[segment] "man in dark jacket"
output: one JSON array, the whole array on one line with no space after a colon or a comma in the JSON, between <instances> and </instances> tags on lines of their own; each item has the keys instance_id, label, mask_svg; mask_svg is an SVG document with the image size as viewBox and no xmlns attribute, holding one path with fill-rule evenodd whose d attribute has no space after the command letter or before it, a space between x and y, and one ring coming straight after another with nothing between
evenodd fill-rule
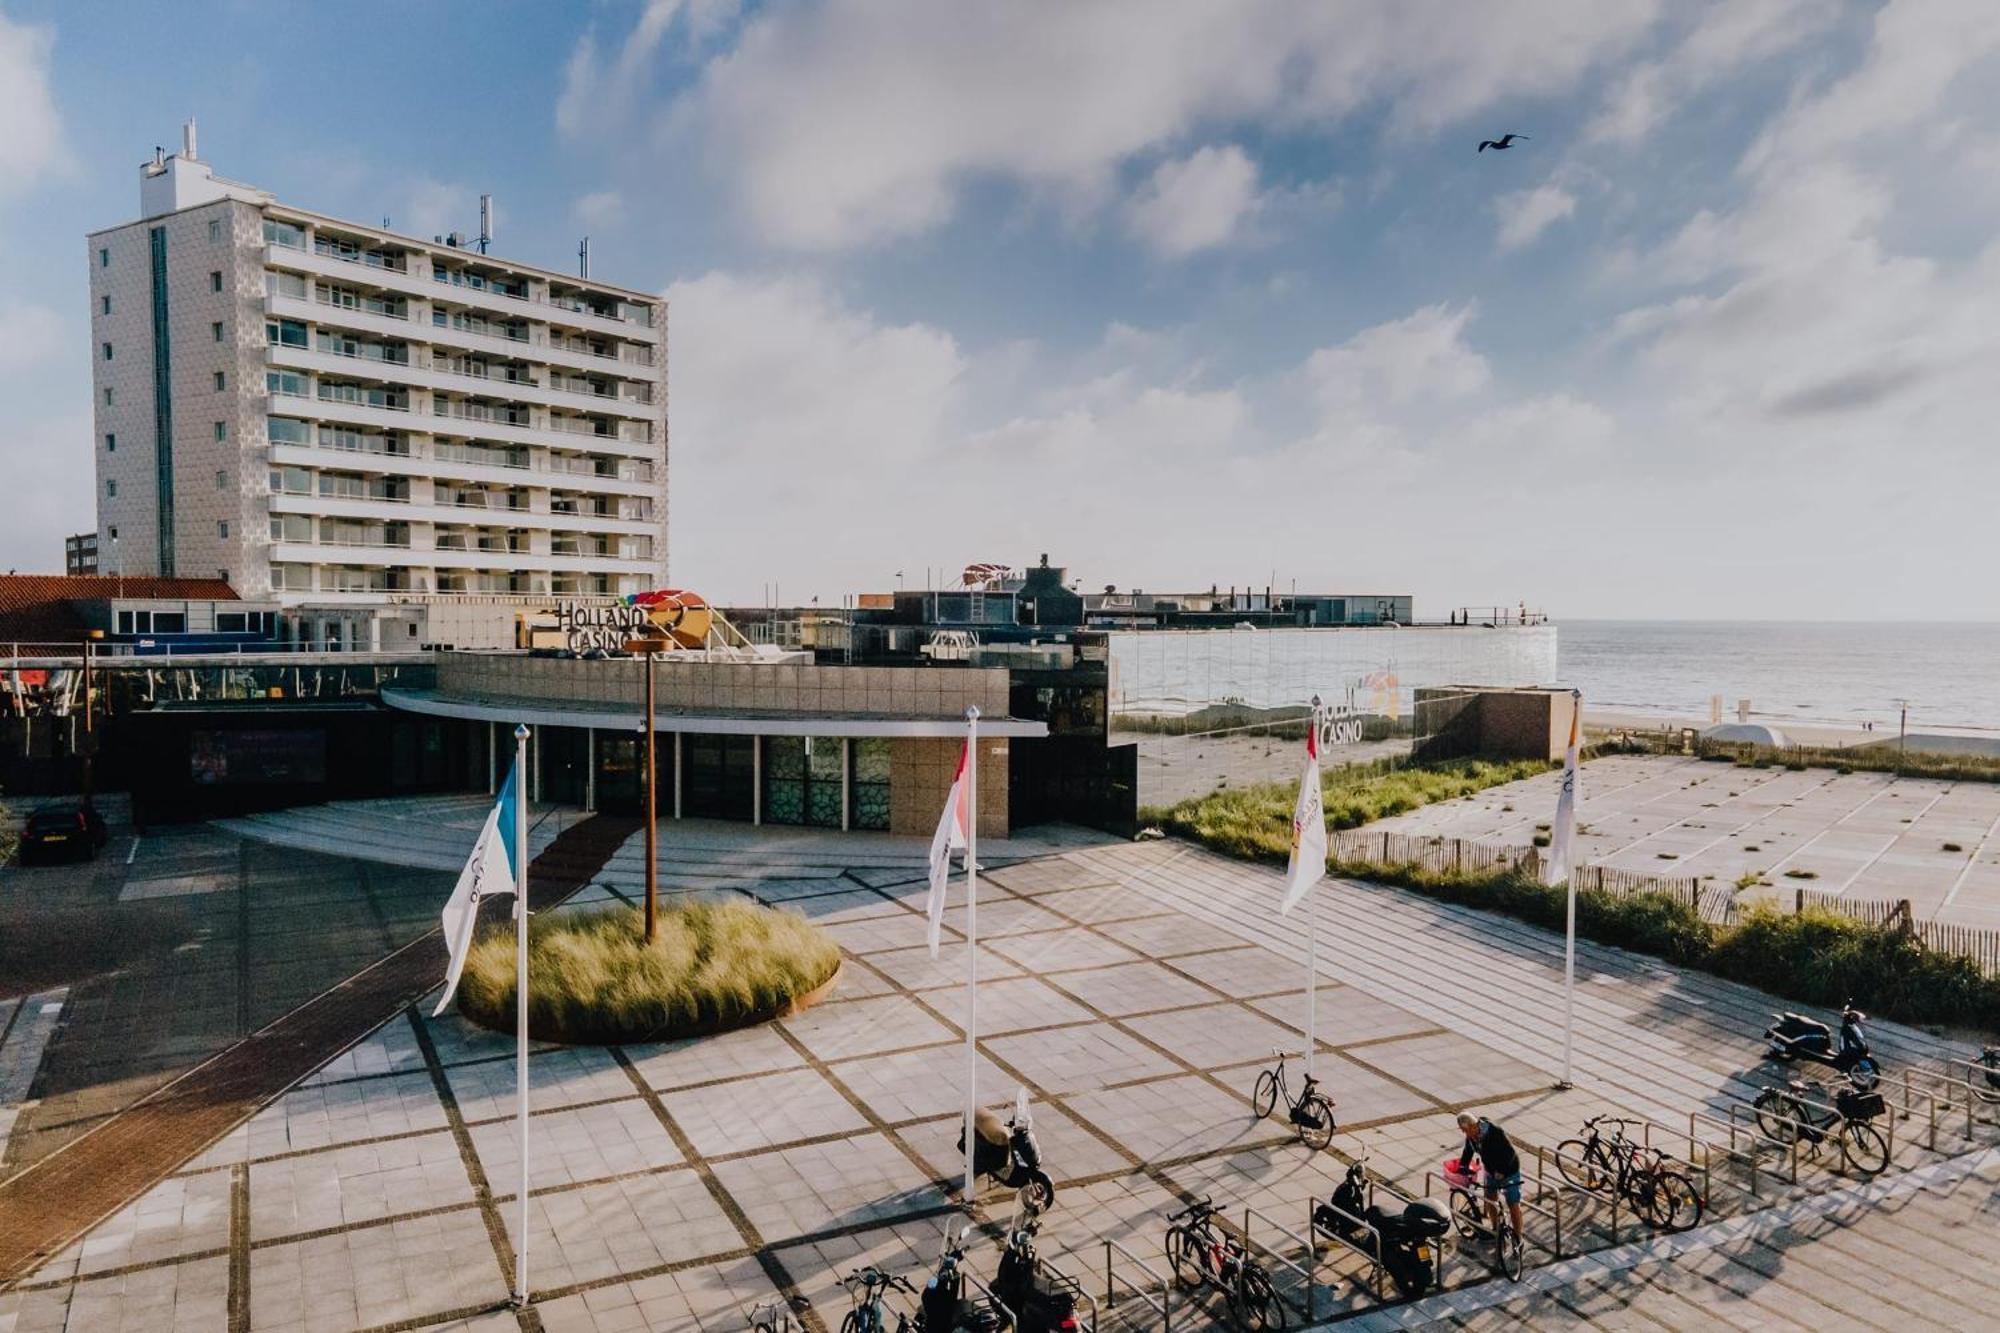
<instances>
[{"instance_id":1,"label":"man in dark jacket","mask_svg":"<svg viewBox=\"0 0 2000 1333\"><path fill-rule=\"evenodd\" d=\"M1457 1126L1466 1139L1459 1158L1459 1170L1467 1172L1476 1157L1485 1169L1484 1192L1489 1223L1495 1220L1498 1196L1505 1195L1515 1236L1523 1235L1521 1205L1522 1181L1520 1156L1503 1129L1486 1118L1463 1112L1457 1116Z\"/></svg>"}]
</instances>

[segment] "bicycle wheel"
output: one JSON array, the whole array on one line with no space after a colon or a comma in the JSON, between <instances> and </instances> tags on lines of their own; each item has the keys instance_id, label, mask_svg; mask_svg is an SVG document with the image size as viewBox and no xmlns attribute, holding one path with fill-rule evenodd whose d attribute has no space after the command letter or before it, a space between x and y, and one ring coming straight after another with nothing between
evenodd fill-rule
<instances>
[{"instance_id":1,"label":"bicycle wheel","mask_svg":"<svg viewBox=\"0 0 2000 1333\"><path fill-rule=\"evenodd\" d=\"M1207 1277L1203 1246L1182 1227L1177 1225L1168 1229L1165 1245L1168 1260L1178 1282L1183 1288L1192 1289L1201 1286Z\"/></svg>"},{"instance_id":2,"label":"bicycle wheel","mask_svg":"<svg viewBox=\"0 0 2000 1333\"><path fill-rule=\"evenodd\" d=\"M843 1318L840 1328L840 1333L861 1333L862 1324L857 1310L850 1309Z\"/></svg>"},{"instance_id":3,"label":"bicycle wheel","mask_svg":"<svg viewBox=\"0 0 2000 1333\"><path fill-rule=\"evenodd\" d=\"M1455 1231L1461 1239L1470 1240L1484 1231L1484 1217L1480 1204L1467 1190L1453 1189L1450 1193L1450 1211Z\"/></svg>"},{"instance_id":4,"label":"bicycle wheel","mask_svg":"<svg viewBox=\"0 0 2000 1333\"><path fill-rule=\"evenodd\" d=\"M1789 1093L1771 1088L1760 1094L1752 1104L1759 1132L1768 1139L1789 1146L1798 1135L1799 1108Z\"/></svg>"},{"instance_id":5,"label":"bicycle wheel","mask_svg":"<svg viewBox=\"0 0 2000 1333\"><path fill-rule=\"evenodd\" d=\"M1609 1187L1612 1175L1600 1145L1594 1141L1571 1139L1560 1143L1556 1150L1556 1160L1560 1174L1572 1185L1586 1190L1601 1191Z\"/></svg>"},{"instance_id":6,"label":"bicycle wheel","mask_svg":"<svg viewBox=\"0 0 2000 1333\"><path fill-rule=\"evenodd\" d=\"M1256 1082L1253 1098L1253 1108L1260 1119L1271 1117L1277 1103L1278 1091L1276 1075L1271 1071L1267 1070L1260 1073Z\"/></svg>"},{"instance_id":7,"label":"bicycle wheel","mask_svg":"<svg viewBox=\"0 0 2000 1333\"><path fill-rule=\"evenodd\" d=\"M1330 1145L1336 1126L1333 1105L1319 1093L1312 1093L1302 1100L1301 1110L1316 1124L1301 1124L1297 1126L1301 1141L1314 1151L1323 1150Z\"/></svg>"},{"instance_id":8,"label":"bicycle wheel","mask_svg":"<svg viewBox=\"0 0 2000 1333\"><path fill-rule=\"evenodd\" d=\"M1245 1261L1231 1299L1238 1326L1252 1333L1278 1333L1287 1326L1284 1306L1264 1270Z\"/></svg>"},{"instance_id":9,"label":"bicycle wheel","mask_svg":"<svg viewBox=\"0 0 2000 1333\"><path fill-rule=\"evenodd\" d=\"M1887 1168L1889 1157L1889 1149L1884 1135L1871 1125L1861 1121L1846 1121L1840 1134L1842 1151L1846 1162L1864 1175L1874 1175Z\"/></svg>"},{"instance_id":10,"label":"bicycle wheel","mask_svg":"<svg viewBox=\"0 0 2000 1333\"><path fill-rule=\"evenodd\" d=\"M1698 1225L1704 1213L1704 1205L1699 1192L1688 1178L1677 1172L1662 1172L1654 1173L1641 1203L1642 1210L1656 1228L1669 1232L1683 1231Z\"/></svg>"},{"instance_id":11,"label":"bicycle wheel","mask_svg":"<svg viewBox=\"0 0 2000 1333\"><path fill-rule=\"evenodd\" d=\"M1496 1235L1501 1269L1511 1282L1520 1282L1525 1268L1525 1251L1523 1241L1519 1233L1513 1230L1511 1222L1503 1211L1496 1226Z\"/></svg>"}]
</instances>

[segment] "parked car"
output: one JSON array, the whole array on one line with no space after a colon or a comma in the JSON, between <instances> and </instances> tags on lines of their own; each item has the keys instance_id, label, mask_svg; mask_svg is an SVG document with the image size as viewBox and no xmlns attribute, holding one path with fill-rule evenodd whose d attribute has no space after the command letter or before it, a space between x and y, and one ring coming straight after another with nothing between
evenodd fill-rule
<instances>
[{"instance_id":1,"label":"parked car","mask_svg":"<svg viewBox=\"0 0 2000 1333\"><path fill-rule=\"evenodd\" d=\"M42 863L92 860L108 838L102 815L94 809L87 810L79 805L46 806L29 815L20 839L19 862L23 865Z\"/></svg>"}]
</instances>

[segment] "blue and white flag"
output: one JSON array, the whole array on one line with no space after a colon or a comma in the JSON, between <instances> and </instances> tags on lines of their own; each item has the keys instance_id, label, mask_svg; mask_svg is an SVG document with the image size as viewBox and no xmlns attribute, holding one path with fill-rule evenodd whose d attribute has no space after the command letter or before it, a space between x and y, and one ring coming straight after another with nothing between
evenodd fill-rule
<instances>
[{"instance_id":1,"label":"blue and white flag","mask_svg":"<svg viewBox=\"0 0 2000 1333\"><path fill-rule=\"evenodd\" d=\"M519 794L519 773L516 765L501 786L498 801L485 820L477 840L442 913L442 929L450 953L444 993L432 1017L441 1016L454 997L472 941L480 903L487 896L517 893L520 876L514 862L514 835Z\"/></svg>"}]
</instances>

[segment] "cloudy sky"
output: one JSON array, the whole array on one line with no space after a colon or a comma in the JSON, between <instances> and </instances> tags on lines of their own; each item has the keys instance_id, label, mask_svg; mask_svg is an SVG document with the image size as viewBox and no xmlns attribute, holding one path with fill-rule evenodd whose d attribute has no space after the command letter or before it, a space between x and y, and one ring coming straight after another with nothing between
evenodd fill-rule
<instances>
[{"instance_id":1,"label":"cloudy sky","mask_svg":"<svg viewBox=\"0 0 2000 1333\"><path fill-rule=\"evenodd\" d=\"M1416 594L1421 612L1523 599L1571 617L2000 618L1991 580L2000 544L2000 5L1987 0L1449 3L845 0L299 6L0 2L0 457L12 479L0 529L0 568L59 567L61 535L92 524L85 232L135 215L137 165L196 114L206 159L299 205L424 233L473 226L478 192L497 194L499 253L565 269L588 232L598 276L665 291L671 301L672 581L727 599L835 597L979 560L1027 561L1046 551L1090 586L1280 585ZM1505 130L1531 136L1503 154L1474 148Z\"/></svg>"}]
</instances>

